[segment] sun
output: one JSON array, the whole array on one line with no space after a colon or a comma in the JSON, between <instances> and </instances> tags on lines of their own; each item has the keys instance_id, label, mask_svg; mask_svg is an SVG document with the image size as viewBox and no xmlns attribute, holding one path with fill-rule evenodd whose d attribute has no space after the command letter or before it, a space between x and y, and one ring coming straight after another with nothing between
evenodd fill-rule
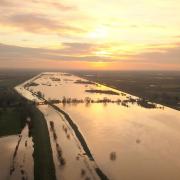
<instances>
[{"instance_id":1,"label":"sun","mask_svg":"<svg viewBox=\"0 0 180 180\"><path fill-rule=\"evenodd\" d=\"M97 28L93 31L91 32L90 32L88 36L93 39L103 39L107 37L108 35L108 31L107 27L101 26Z\"/></svg>"},{"instance_id":2,"label":"sun","mask_svg":"<svg viewBox=\"0 0 180 180\"><path fill-rule=\"evenodd\" d=\"M99 50L101 51L96 51L95 54L96 55L100 57L108 57L112 54L108 51L104 50Z\"/></svg>"}]
</instances>

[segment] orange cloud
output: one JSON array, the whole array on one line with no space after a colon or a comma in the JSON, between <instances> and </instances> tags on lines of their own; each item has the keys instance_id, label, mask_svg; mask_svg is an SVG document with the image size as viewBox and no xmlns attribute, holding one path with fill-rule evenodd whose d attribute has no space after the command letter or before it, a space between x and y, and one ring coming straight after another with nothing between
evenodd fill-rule
<instances>
[{"instance_id":1,"label":"orange cloud","mask_svg":"<svg viewBox=\"0 0 180 180\"><path fill-rule=\"evenodd\" d=\"M168 48L164 49L165 53L159 52L150 52L137 55L129 57L126 59L119 59L119 60L111 58L89 55L93 44L71 43L65 43L62 49L51 50L47 49L39 48L29 48L0 44L0 54L1 68L5 66L5 64L12 64L12 62L17 61L14 65L18 68L20 63L22 67L22 65L28 63L32 63L30 67L36 64L37 67L41 66L45 66L50 63L52 67L56 68L58 64L65 65L60 67L65 68L68 64L72 66L67 69L72 69L76 67L77 62L80 62L85 65L89 65L89 67L83 66L77 66L78 70L83 68L88 69L125 69L162 69L171 69L180 70L179 58L180 56L180 46L173 48L168 49ZM41 64L38 63L41 62Z\"/></svg>"},{"instance_id":2,"label":"orange cloud","mask_svg":"<svg viewBox=\"0 0 180 180\"><path fill-rule=\"evenodd\" d=\"M115 69L146 68L168 68L168 64L171 68L179 67L180 48L178 43L180 39L180 17L180 4L178 0L173 1L171 0L144 0L134 6L131 0L123 1L105 1L101 0L97 1L93 0L89 1L79 0L31 0L25 1L13 0L0 0L0 37L1 41L0 50L0 66L6 66L16 59L21 62L21 66L31 63L35 66L41 66L37 63L43 62L41 65L52 62L51 66L61 63L64 66L68 65L74 67L76 63L82 62L83 69L87 65L91 68Z\"/></svg>"},{"instance_id":3,"label":"orange cloud","mask_svg":"<svg viewBox=\"0 0 180 180\"><path fill-rule=\"evenodd\" d=\"M22 29L29 32L37 33L50 32L48 33L57 32L59 33L62 32L65 34L72 31L78 32L82 32L84 30L66 25L65 23L53 20L43 15L39 14L14 14L16 15L5 16L1 16L0 21L0 23L7 26L11 26L15 27L19 29Z\"/></svg>"}]
</instances>

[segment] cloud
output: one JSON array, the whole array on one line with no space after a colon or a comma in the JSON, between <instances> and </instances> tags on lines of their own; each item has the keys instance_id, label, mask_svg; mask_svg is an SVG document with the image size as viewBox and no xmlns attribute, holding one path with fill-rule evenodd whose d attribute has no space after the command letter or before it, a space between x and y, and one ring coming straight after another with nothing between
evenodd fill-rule
<instances>
[{"instance_id":1,"label":"cloud","mask_svg":"<svg viewBox=\"0 0 180 180\"><path fill-rule=\"evenodd\" d=\"M5 0L0 0L0 6L3 7L11 7L16 5L11 1Z\"/></svg>"},{"instance_id":2,"label":"cloud","mask_svg":"<svg viewBox=\"0 0 180 180\"><path fill-rule=\"evenodd\" d=\"M90 43L77 43L73 42L75 43L62 43L62 44L64 48L61 50L60 51L61 53L66 54L79 54L81 55L86 54L90 54L94 51L95 51L98 45Z\"/></svg>"},{"instance_id":3,"label":"cloud","mask_svg":"<svg viewBox=\"0 0 180 180\"><path fill-rule=\"evenodd\" d=\"M76 8L78 7L66 5L57 1L52 1L52 0L48 2L45 3L48 5L56 8L63 11L70 11L78 9Z\"/></svg>"},{"instance_id":4,"label":"cloud","mask_svg":"<svg viewBox=\"0 0 180 180\"><path fill-rule=\"evenodd\" d=\"M79 46L79 54L82 50L83 46L82 44L75 43L77 44L70 45L65 48L65 47L62 49L52 50L40 48L31 48L15 46L10 45L0 44L0 60L5 60L10 61L14 59L16 59L19 61L25 61L29 59L36 59L47 60L66 61L87 61L91 62L104 61L112 61L110 58L102 57L91 55L85 54L80 56L76 55L78 54L78 49L76 49L77 51L76 53L74 48L73 50L73 45L77 46L75 47ZM84 44L84 51L83 49L84 53L86 51L88 52L90 46L94 46L89 44ZM67 44L69 43L65 43L63 44Z\"/></svg>"},{"instance_id":5,"label":"cloud","mask_svg":"<svg viewBox=\"0 0 180 180\"><path fill-rule=\"evenodd\" d=\"M0 0L0 14L1 12L0 21L0 25L2 30L7 28L5 27L11 28L12 26L12 33L17 30L20 31L28 32L36 34L42 33L46 34L49 33L49 34L56 33L65 36L75 34L82 33L85 31L81 28L75 26L77 25L72 25L71 20L72 22L72 18L68 18L73 14L77 14L73 11L77 10L77 7L72 4L73 5L68 5L57 0L35 0L23 1L21 2L17 0ZM66 12L67 10L68 14ZM71 11L73 12L68 12Z\"/></svg>"},{"instance_id":6,"label":"cloud","mask_svg":"<svg viewBox=\"0 0 180 180\"><path fill-rule=\"evenodd\" d=\"M180 62L180 43L176 43L174 46L176 47L172 47L158 48L153 50L153 52L149 52L141 53L137 55L132 57L132 60L140 62L153 62L159 64L169 64L167 63L179 64Z\"/></svg>"},{"instance_id":7,"label":"cloud","mask_svg":"<svg viewBox=\"0 0 180 180\"><path fill-rule=\"evenodd\" d=\"M76 6L68 5L62 3L56 0L29 0L26 2L22 2L24 3L28 3L30 5L34 4L45 5L49 7L51 7L49 6L59 9L57 10L65 11L69 11L76 10L77 8ZM3 7L11 7L20 5L19 1L13 0L0 0L0 6Z\"/></svg>"},{"instance_id":8,"label":"cloud","mask_svg":"<svg viewBox=\"0 0 180 180\"><path fill-rule=\"evenodd\" d=\"M75 32L81 32L84 30L74 27L72 27L63 23L52 19L44 15L35 13L29 13L24 14L20 14L6 15L0 17L0 23L4 25L11 26L21 29L22 29L25 31L35 33L40 33L47 32L45 33L51 32L49 33L56 32L60 33L63 32L66 34L66 33L74 31Z\"/></svg>"},{"instance_id":9,"label":"cloud","mask_svg":"<svg viewBox=\"0 0 180 180\"><path fill-rule=\"evenodd\" d=\"M75 10L78 8L75 6L71 5L67 5L63 3L56 0L31 0L32 3L36 4L45 5L51 7L57 8L58 10L65 11L70 11Z\"/></svg>"},{"instance_id":10,"label":"cloud","mask_svg":"<svg viewBox=\"0 0 180 180\"><path fill-rule=\"evenodd\" d=\"M73 67L73 63L80 62L84 63L87 62L108 62L113 64L115 63L117 64L116 69L118 68L118 62L123 68L123 64L127 68L134 64L135 66L132 68L139 69L137 68L144 69L155 68L163 69L163 68L167 69L171 67L175 68L180 70L179 62L180 52L180 46L172 48L157 49L157 52L153 52L143 53L138 55L130 56L124 59L119 58L117 61L117 56L115 59L107 57L102 57L94 55L90 55L94 48L100 46L96 44L85 43L81 43L75 42L77 43L63 43L63 48L61 49L51 50L53 49L35 48L21 47L12 45L0 44L0 67L3 67L3 64L14 64L15 61L18 64L33 64L33 67L40 66L47 63L51 63L52 66L58 62L65 62L69 63L72 62ZM41 61L41 65L39 64Z\"/></svg>"}]
</instances>

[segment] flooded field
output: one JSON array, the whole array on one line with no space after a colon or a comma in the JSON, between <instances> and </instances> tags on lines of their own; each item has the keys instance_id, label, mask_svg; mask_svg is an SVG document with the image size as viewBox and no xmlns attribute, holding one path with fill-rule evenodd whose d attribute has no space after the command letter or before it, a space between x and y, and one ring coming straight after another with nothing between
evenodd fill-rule
<instances>
[{"instance_id":1,"label":"flooded field","mask_svg":"<svg viewBox=\"0 0 180 180\"><path fill-rule=\"evenodd\" d=\"M1 179L8 179L10 176L10 172L11 162L13 158L13 152L15 148L16 144L16 143L18 140L18 136L8 136L6 137L1 137L0 140L0 148L1 146L0 151L1 155L0 158L1 164L0 162L1 175Z\"/></svg>"},{"instance_id":2,"label":"flooded field","mask_svg":"<svg viewBox=\"0 0 180 180\"><path fill-rule=\"evenodd\" d=\"M179 157L180 147L180 116L179 111L157 104L149 102L148 101L102 85L81 78L76 76L64 73L44 73L31 80L19 86L17 90L30 99L40 103L47 101L48 103L53 104L53 108L46 105L38 106L46 117L49 128L53 153L56 169L63 168L64 173L60 175L56 172L56 176L64 176L64 180L68 177L73 179L84 178L82 169L85 167L81 160L77 162L77 155L81 150L84 151L82 142L76 143L83 138L76 138L77 134L73 128L75 124L83 137L95 161L93 166L86 156L88 166L93 167L97 165L100 169L109 179L120 180L130 180L134 179L143 180L180 180L180 161ZM63 167L59 166L57 146L63 151L62 155L67 164ZM74 124L72 125L71 121L67 122L63 115L61 110L68 114ZM86 169L91 180L97 178L93 169L92 174ZM75 147L79 144L80 148L79 150ZM55 107L60 108L59 113ZM56 137L52 134L56 131ZM68 174L69 170L72 174Z\"/></svg>"},{"instance_id":3,"label":"flooded field","mask_svg":"<svg viewBox=\"0 0 180 180\"><path fill-rule=\"evenodd\" d=\"M134 106L129 108L124 107L120 107L114 104L109 104L105 106L101 104L95 104L88 106L81 104L76 106L68 106L62 107L78 125L86 140L96 161L110 179L143 179L176 179L180 179L179 167L180 169L180 160L177 159L180 148L180 144L177 143L180 139L179 129L180 125L178 114L172 110L168 109L164 110L154 109L146 109ZM114 151L116 155L116 159L112 160L111 155Z\"/></svg>"},{"instance_id":4,"label":"flooded field","mask_svg":"<svg viewBox=\"0 0 180 180\"><path fill-rule=\"evenodd\" d=\"M0 139L0 155L1 153L0 160L0 166L1 172L0 179L4 180L7 179L11 180L18 179L27 179L32 180L34 179L34 175L33 150L33 145L32 138L29 137L29 132L27 124L22 131L21 134L2 137Z\"/></svg>"},{"instance_id":5,"label":"flooded field","mask_svg":"<svg viewBox=\"0 0 180 180\"><path fill-rule=\"evenodd\" d=\"M95 170L95 164L89 160L74 133L70 127L63 118L63 116L59 113L50 107L48 106L40 106L40 110L44 113L48 124L49 132L51 141L51 145L53 152L53 157L55 165L56 172L56 176L57 180L62 180L72 179L77 180L86 178L93 179L98 179L98 175L97 177Z\"/></svg>"}]
</instances>

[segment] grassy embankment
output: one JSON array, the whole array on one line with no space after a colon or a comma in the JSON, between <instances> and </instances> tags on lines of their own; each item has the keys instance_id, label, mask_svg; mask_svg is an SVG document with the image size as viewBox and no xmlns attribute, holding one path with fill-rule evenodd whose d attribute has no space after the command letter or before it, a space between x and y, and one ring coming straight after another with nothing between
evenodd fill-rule
<instances>
[{"instance_id":1,"label":"grassy embankment","mask_svg":"<svg viewBox=\"0 0 180 180\"><path fill-rule=\"evenodd\" d=\"M55 173L54 163L53 161L49 135L47 126L46 121L43 115L32 103L33 102L28 101L22 97L16 92L14 91L13 87L17 85L34 76L35 74L18 73L13 74L5 73L0 74L0 137L4 136L13 135L19 134L23 128L25 124L27 116L30 116L32 120L32 125L31 134L33 139L34 145L34 151L33 155L34 159L34 179L37 180L41 179L44 180L56 180Z\"/></svg>"},{"instance_id":2,"label":"grassy embankment","mask_svg":"<svg viewBox=\"0 0 180 180\"><path fill-rule=\"evenodd\" d=\"M13 108L8 108L5 110L0 108L0 137L5 136L19 134L24 126L25 124L26 113L22 107L15 107Z\"/></svg>"}]
</instances>

